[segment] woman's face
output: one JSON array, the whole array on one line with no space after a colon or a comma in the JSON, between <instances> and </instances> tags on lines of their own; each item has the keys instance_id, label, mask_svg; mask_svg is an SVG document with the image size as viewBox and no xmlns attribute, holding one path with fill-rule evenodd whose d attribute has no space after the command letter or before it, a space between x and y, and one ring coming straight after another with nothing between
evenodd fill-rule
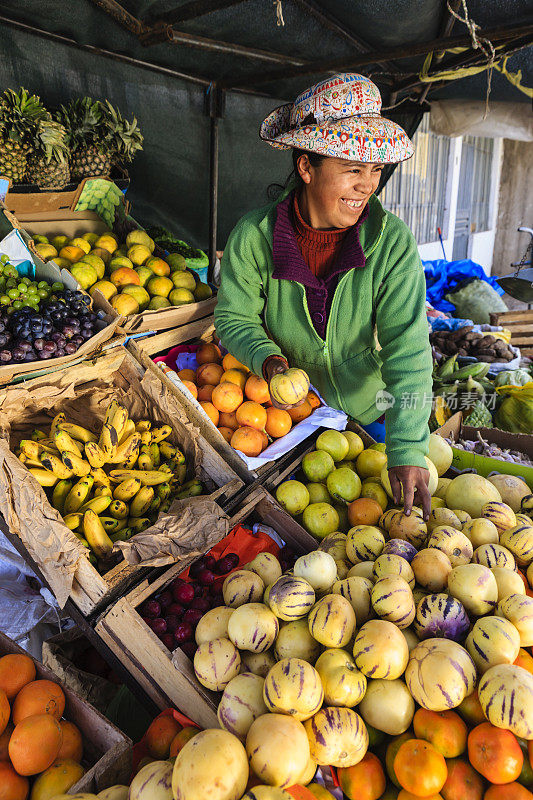
<instances>
[{"instance_id":1,"label":"woman's face","mask_svg":"<svg viewBox=\"0 0 533 800\"><path fill-rule=\"evenodd\" d=\"M303 154L298 161L298 171L304 183L303 212L305 212L312 227L319 229L345 228L355 224L359 218L370 197L378 187L383 166L379 163L363 163L330 157L323 159L317 168L311 165L307 156Z\"/></svg>"}]
</instances>

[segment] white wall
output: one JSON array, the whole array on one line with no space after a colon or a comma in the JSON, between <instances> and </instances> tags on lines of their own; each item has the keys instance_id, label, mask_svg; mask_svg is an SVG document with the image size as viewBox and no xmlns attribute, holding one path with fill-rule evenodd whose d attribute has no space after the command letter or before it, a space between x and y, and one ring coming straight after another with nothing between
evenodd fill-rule
<instances>
[{"instance_id":1,"label":"white wall","mask_svg":"<svg viewBox=\"0 0 533 800\"><path fill-rule=\"evenodd\" d=\"M503 158L503 138L494 138L494 144L490 193L491 201L489 211L489 230L471 234L469 245L469 258L482 266L486 273L490 276L492 267L498 211L499 188Z\"/></svg>"},{"instance_id":2,"label":"white wall","mask_svg":"<svg viewBox=\"0 0 533 800\"><path fill-rule=\"evenodd\" d=\"M460 168L462 143L462 137L453 137L451 140L448 167L448 176L446 189L445 214L442 231L444 248L447 260L451 260L451 256L453 249L454 232L456 216L458 188ZM418 250L422 260L434 260L444 258L440 241L418 245Z\"/></svg>"}]
</instances>

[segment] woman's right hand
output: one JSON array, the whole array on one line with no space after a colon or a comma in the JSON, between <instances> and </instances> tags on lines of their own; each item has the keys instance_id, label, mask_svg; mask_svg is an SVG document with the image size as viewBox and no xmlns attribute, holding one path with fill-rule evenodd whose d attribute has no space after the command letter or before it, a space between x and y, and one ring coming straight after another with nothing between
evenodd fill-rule
<instances>
[{"instance_id":1,"label":"woman's right hand","mask_svg":"<svg viewBox=\"0 0 533 800\"><path fill-rule=\"evenodd\" d=\"M287 371L289 368L287 361L281 357L273 356L268 359L263 368L264 375L270 387L270 383L274 375L281 374ZM288 410L299 406L305 401L302 400L294 404L282 404L273 399L271 395L271 403L276 408L284 410Z\"/></svg>"}]
</instances>

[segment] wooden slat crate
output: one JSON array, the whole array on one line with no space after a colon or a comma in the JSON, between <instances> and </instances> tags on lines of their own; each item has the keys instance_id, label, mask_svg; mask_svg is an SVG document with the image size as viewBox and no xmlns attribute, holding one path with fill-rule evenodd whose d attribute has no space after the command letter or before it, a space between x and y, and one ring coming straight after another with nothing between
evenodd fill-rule
<instances>
[{"instance_id":1,"label":"wooden slat crate","mask_svg":"<svg viewBox=\"0 0 533 800\"><path fill-rule=\"evenodd\" d=\"M75 724L80 729L83 740L84 754L82 762L87 771L81 779L71 787L68 793L73 794L82 792L95 793L116 784L128 784L131 776L132 760L132 741L127 737L94 708L67 687L48 669L35 660L38 679L50 680L59 684L65 693L66 701L64 717ZM9 654L23 654L24 652L17 644L0 632L0 657Z\"/></svg>"},{"instance_id":2,"label":"wooden slat crate","mask_svg":"<svg viewBox=\"0 0 533 800\"><path fill-rule=\"evenodd\" d=\"M217 695L201 686L195 676L191 660L179 649L171 653L142 619L137 609L143 602L166 586L196 559L189 558L173 566L157 578L149 576L99 617L95 627L95 632L135 678L142 688L161 709L174 705L202 727L218 727L216 712L218 702ZM230 520L230 530L235 524L259 521L274 528L284 541L301 554L317 548L317 541L283 510L263 487L257 487L250 492L248 496L234 512Z\"/></svg>"},{"instance_id":3,"label":"wooden slat crate","mask_svg":"<svg viewBox=\"0 0 533 800\"><path fill-rule=\"evenodd\" d=\"M490 314L491 325L496 325L501 326L511 331L511 345L520 348L522 356L533 358L533 308L532 310L510 311Z\"/></svg>"},{"instance_id":4,"label":"wooden slat crate","mask_svg":"<svg viewBox=\"0 0 533 800\"><path fill-rule=\"evenodd\" d=\"M173 394L167 393L155 374L150 373L144 389L144 401L152 411L153 420L170 424L174 431L169 439L187 452L193 441L198 445L198 476L213 499L222 504L239 491L244 484L231 468L191 424ZM124 403L128 405L127 397L140 390L140 382L146 372L124 347L118 347L92 364L73 367L66 373L48 375L27 383L24 388L45 395L53 382L54 387L76 386L76 392L87 392L96 388L114 386L124 391ZM87 558L80 558L75 572L70 597L80 611L87 616L106 605L146 573L147 568L130 566L123 560L101 575ZM10 530L18 535L30 564L36 564L41 569L46 581L50 584L50 564L45 568L35 553L36 530L22 524L20 530ZM52 508L38 484L32 479L35 484L35 492L42 492L42 505L48 519L55 519L58 513ZM14 513L6 493L5 502L1 503L0 509L8 524ZM63 525L65 535L75 543L77 537ZM158 403L164 395L167 412L162 413ZM6 462L12 459L19 465L16 455L6 452ZM41 525L42 536L48 535L44 519ZM0 412L5 399L5 393L0 392ZM86 425L91 427L91 420L87 420ZM55 414L61 408L54 406Z\"/></svg>"}]
</instances>

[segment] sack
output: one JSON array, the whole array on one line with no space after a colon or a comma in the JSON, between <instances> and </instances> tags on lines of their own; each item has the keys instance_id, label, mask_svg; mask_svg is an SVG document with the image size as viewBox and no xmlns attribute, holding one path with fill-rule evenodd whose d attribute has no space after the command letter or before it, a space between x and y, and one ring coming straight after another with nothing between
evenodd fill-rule
<instances>
[{"instance_id":1,"label":"sack","mask_svg":"<svg viewBox=\"0 0 533 800\"><path fill-rule=\"evenodd\" d=\"M468 283L452 293L445 294L445 298L456 307L453 315L464 318L468 317L476 323L481 324L490 322L490 313L504 312L508 310L506 305L493 287L483 280L473 279Z\"/></svg>"},{"instance_id":2,"label":"sack","mask_svg":"<svg viewBox=\"0 0 533 800\"><path fill-rule=\"evenodd\" d=\"M518 433L533 434L533 380L523 386L506 386L495 389L499 395L504 396L504 399L494 416L494 420L498 428L514 433Z\"/></svg>"},{"instance_id":3,"label":"sack","mask_svg":"<svg viewBox=\"0 0 533 800\"><path fill-rule=\"evenodd\" d=\"M426 299L434 308L447 313L455 313L454 305L445 299L445 294L454 292L465 279L475 278L486 283L494 288L498 295L504 294L504 290L499 286L495 277L487 276L482 266L469 259L448 262L444 258L431 261L422 261L426 280ZM471 315L467 312L463 315L465 319L470 319Z\"/></svg>"}]
</instances>

